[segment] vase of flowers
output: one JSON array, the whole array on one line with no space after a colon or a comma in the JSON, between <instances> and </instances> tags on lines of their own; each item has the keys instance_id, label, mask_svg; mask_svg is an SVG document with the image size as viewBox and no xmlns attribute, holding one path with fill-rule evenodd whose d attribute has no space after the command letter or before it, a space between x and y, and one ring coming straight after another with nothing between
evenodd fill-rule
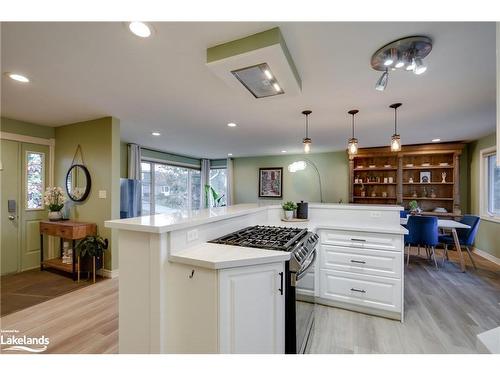
<instances>
[{"instance_id":1,"label":"vase of flowers","mask_svg":"<svg viewBox=\"0 0 500 375\"><path fill-rule=\"evenodd\" d=\"M61 211L64 205L66 198L61 187L48 187L44 194L44 204L48 207L49 211L48 218L52 221L57 221L62 219L62 215Z\"/></svg>"}]
</instances>

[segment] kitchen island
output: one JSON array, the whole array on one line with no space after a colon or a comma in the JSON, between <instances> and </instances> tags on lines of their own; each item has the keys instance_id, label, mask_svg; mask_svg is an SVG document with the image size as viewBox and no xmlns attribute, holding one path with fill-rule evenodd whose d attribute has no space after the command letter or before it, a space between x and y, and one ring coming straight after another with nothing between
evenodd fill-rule
<instances>
[{"instance_id":1,"label":"kitchen island","mask_svg":"<svg viewBox=\"0 0 500 375\"><path fill-rule=\"evenodd\" d=\"M213 239L252 225L268 225L305 227L320 234L319 255L312 278L317 279L312 290L303 289L317 302L397 319L403 319L403 235L407 232L399 223L400 206L379 206L332 204L310 204L309 222L281 222L281 206L260 206L255 203L225 207L108 221L105 226L119 230L119 353L283 353L284 339L284 302L281 276L291 253L254 248L207 243ZM338 288L348 287L349 293Z\"/></svg>"}]
</instances>

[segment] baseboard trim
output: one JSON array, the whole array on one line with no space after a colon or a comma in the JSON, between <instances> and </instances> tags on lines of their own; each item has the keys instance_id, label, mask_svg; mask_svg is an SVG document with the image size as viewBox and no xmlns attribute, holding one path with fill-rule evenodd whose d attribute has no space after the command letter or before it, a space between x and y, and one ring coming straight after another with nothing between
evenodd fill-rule
<instances>
[{"instance_id":1,"label":"baseboard trim","mask_svg":"<svg viewBox=\"0 0 500 375\"><path fill-rule=\"evenodd\" d=\"M103 277L108 278L114 278L118 277L119 273L119 269L115 270L102 269L97 271L97 274Z\"/></svg>"},{"instance_id":2,"label":"baseboard trim","mask_svg":"<svg viewBox=\"0 0 500 375\"><path fill-rule=\"evenodd\" d=\"M477 248L473 248L473 250L472 252L498 265L500 265L500 259L491 254Z\"/></svg>"}]
</instances>

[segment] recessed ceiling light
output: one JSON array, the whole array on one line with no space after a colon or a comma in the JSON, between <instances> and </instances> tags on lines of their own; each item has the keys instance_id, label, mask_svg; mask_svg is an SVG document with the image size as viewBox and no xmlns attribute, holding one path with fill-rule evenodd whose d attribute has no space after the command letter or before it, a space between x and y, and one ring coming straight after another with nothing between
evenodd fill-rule
<instances>
[{"instance_id":1,"label":"recessed ceiling light","mask_svg":"<svg viewBox=\"0 0 500 375\"><path fill-rule=\"evenodd\" d=\"M135 22L130 22L128 26L130 31L137 36L144 38L150 37L152 33L151 29L147 24L142 22L134 21Z\"/></svg>"},{"instance_id":2,"label":"recessed ceiling light","mask_svg":"<svg viewBox=\"0 0 500 375\"><path fill-rule=\"evenodd\" d=\"M434 138L436 139L432 139L432 142L439 142L442 140L439 138Z\"/></svg>"},{"instance_id":3,"label":"recessed ceiling light","mask_svg":"<svg viewBox=\"0 0 500 375\"><path fill-rule=\"evenodd\" d=\"M287 151L286 150L282 150L281 153L287 153Z\"/></svg>"},{"instance_id":4,"label":"recessed ceiling light","mask_svg":"<svg viewBox=\"0 0 500 375\"><path fill-rule=\"evenodd\" d=\"M229 127L235 127L238 125L235 123L231 122L226 125Z\"/></svg>"},{"instance_id":5,"label":"recessed ceiling light","mask_svg":"<svg viewBox=\"0 0 500 375\"><path fill-rule=\"evenodd\" d=\"M152 132L151 134L154 136L159 136L162 134L159 132Z\"/></svg>"},{"instance_id":6,"label":"recessed ceiling light","mask_svg":"<svg viewBox=\"0 0 500 375\"><path fill-rule=\"evenodd\" d=\"M279 92L281 91L281 89L278 83L274 83L273 86L276 91Z\"/></svg>"},{"instance_id":7,"label":"recessed ceiling light","mask_svg":"<svg viewBox=\"0 0 500 375\"><path fill-rule=\"evenodd\" d=\"M233 154L232 153L228 153L228 156L232 156Z\"/></svg>"},{"instance_id":8,"label":"recessed ceiling light","mask_svg":"<svg viewBox=\"0 0 500 375\"><path fill-rule=\"evenodd\" d=\"M7 76L13 80L23 83L29 83L30 81L27 77L20 74L14 73L5 73Z\"/></svg>"},{"instance_id":9,"label":"recessed ceiling light","mask_svg":"<svg viewBox=\"0 0 500 375\"><path fill-rule=\"evenodd\" d=\"M271 70L265 69L264 72L265 76L269 79L272 79L273 77L270 71Z\"/></svg>"}]
</instances>

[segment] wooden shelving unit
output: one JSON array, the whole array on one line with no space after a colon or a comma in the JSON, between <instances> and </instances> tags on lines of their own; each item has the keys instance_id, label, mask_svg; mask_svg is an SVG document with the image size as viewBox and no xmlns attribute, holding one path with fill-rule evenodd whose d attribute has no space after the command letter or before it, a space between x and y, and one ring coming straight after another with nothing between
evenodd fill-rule
<instances>
[{"instance_id":1,"label":"wooden shelving unit","mask_svg":"<svg viewBox=\"0 0 500 375\"><path fill-rule=\"evenodd\" d=\"M395 153L391 152L389 147L360 149L357 155L350 158L349 168L350 176L349 194L351 203L376 204L399 204L407 208L410 201L416 200L425 213L432 213L434 209L440 207L446 209L447 213L436 213L436 215L445 216L460 215L459 160L464 144L460 143L448 143L444 144L434 144L403 146L402 151ZM429 172L430 182L420 182L421 172ZM383 182L385 178L392 178L392 182ZM442 173L446 173L445 182L442 182ZM371 196L374 191L377 197ZM448 165L439 165L444 162ZM365 197L360 193L364 191ZM414 182L409 182L411 178ZM387 196L383 197L384 192ZM425 166L421 164L429 164ZM415 193L417 197L413 197Z\"/></svg>"}]
</instances>

